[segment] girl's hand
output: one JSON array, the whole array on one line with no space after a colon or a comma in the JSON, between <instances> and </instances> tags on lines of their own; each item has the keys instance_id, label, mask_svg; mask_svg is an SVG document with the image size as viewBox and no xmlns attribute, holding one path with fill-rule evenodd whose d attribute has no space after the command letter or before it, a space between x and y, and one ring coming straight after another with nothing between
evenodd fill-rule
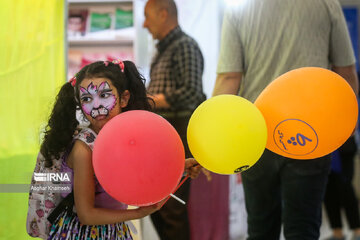
<instances>
[{"instance_id":1,"label":"girl's hand","mask_svg":"<svg viewBox=\"0 0 360 240\"><path fill-rule=\"evenodd\" d=\"M189 159L185 159L185 171L188 176L192 178L192 179L197 178L200 173L201 170L203 173L206 177L208 181L211 181L212 178L210 172L202 167L194 158L187 158Z\"/></svg>"},{"instance_id":2,"label":"girl's hand","mask_svg":"<svg viewBox=\"0 0 360 240\"><path fill-rule=\"evenodd\" d=\"M157 211L161 208L163 204L167 199L166 197L165 199L159 202L152 205L140 207L137 209L140 214L140 218L147 216Z\"/></svg>"}]
</instances>

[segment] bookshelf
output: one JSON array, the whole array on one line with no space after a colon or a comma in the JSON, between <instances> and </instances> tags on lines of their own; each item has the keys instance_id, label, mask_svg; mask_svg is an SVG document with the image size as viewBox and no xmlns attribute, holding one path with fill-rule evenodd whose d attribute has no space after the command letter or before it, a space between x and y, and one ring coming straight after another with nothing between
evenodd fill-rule
<instances>
[{"instance_id":1,"label":"bookshelf","mask_svg":"<svg viewBox=\"0 0 360 240\"><path fill-rule=\"evenodd\" d=\"M134 1L124 0L67 0L67 14L66 18L67 24L67 50L68 78L70 78L80 70L85 65L98 60L111 60L119 58L126 60L130 60L134 61L135 29L134 24Z\"/></svg>"}]
</instances>

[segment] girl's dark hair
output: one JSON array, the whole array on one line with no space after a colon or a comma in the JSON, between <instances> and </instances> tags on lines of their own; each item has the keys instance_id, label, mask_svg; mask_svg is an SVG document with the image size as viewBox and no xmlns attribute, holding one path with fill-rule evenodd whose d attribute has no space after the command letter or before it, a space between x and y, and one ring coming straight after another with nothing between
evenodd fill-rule
<instances>
[{"instance_id":1,"label":"girl's dark hair","mask_svg":"<svg viewBox=\"0 0 360 240\"><path fill-rule=\"evenodd\" d=\"M73 135L78 124L78 122L76 119L76 103L74 95L74 89L70 83L65 83L62 87L57 95L55 103L47 125L45 129L45 133L44 140L41 146L40 151L45 159L45 167L52 167L52 158L58 159L60 157L60 153L63 152L72 140L72 135Z\"/></svg>"},{"instance_id":2,"label":"girl's dark hair","mask_svg":"<svg viewBox=\"0 0 360 240\"><path fill-rule=\"evenodd\" d=\"M124 71L122 72L119 64L108 62L99 61L88 65L81 69L76 75L76 83L74 87L69 83L64 84L58 94L45 131L45 137L40 150L45 159L47 168L52 166L52 158L58 159L61 153L65 151L71 144L76 128L79 124L76 118L76 109L81 109L79 95L79 85L84 79L99 78L106 78L110 80L117 90L119 97L127 89L130 93L130 98L126 107L122 109L122 112L130 110L152 110L153 104L149 104L150 99L147 95L145 84L145 79L138 71L135 65L130 61L124 61Z\"/></svg>"}]
</instances>

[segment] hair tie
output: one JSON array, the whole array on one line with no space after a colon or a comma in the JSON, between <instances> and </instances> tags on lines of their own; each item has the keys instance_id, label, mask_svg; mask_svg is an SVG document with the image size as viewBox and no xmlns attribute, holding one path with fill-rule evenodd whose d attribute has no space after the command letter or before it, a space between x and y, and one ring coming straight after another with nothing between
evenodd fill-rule
<instances>
[{"instance_id":1,"label":"hair tie","mask_svg":"<svg viewBox=\"0 0 360 240\"><path fill-rule=\"evenodd\" d=\"M72 77L69 81L69 83L73 86L71 87L75 87L76 83L76 79L77 81L76 76Z\"/></svg>"},{"instance_id":2,"label":"hair tie","mask_svg":"<svg viewBox=\"0 0 360 240\"><path fill-rule=\"evenodd\" d=\"M118 59L114 60L111 62L114 64L118 64L121 70L121 72L124 72L124 68L125 66L123 62L124 61L122 61Z\"/></svg>"}]
</instances>

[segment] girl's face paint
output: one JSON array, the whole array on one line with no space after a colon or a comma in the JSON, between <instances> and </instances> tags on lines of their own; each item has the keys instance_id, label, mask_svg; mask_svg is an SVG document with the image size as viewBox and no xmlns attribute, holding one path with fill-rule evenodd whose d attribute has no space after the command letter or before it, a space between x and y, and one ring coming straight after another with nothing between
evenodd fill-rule
<instances>
[{"instance_id":1,"label":"girl's face paint","mask_svg":"<svg viewBox=\"0 0 360 240\"><path fill-rule=\"evenodd\" d=\"M112 92L112 90L109 85L108 82L104 81L99 86L95 85L91 82L86 89L80 86L80 95L81 105L84 112L88 115L95 119L100 116L108 116L110 111L113 109L116 104L116 96Z\"/></svg>"},{"instance_id":2,"label":"girl's face paint","mask_svg":"<svg viewBox=\"0 0 360 240\"><path fill-rule=\"evenodd\" d=\"M112 84L110 80L106 78L94 78L90 79L84 79L81 83L79 87L80 97L80 101L82 109L86 117L90 122L90 124L94 130L98 132L106 122L121 112L119 101L119 96L116 89Z\"/></svg>"}]
</instances>

